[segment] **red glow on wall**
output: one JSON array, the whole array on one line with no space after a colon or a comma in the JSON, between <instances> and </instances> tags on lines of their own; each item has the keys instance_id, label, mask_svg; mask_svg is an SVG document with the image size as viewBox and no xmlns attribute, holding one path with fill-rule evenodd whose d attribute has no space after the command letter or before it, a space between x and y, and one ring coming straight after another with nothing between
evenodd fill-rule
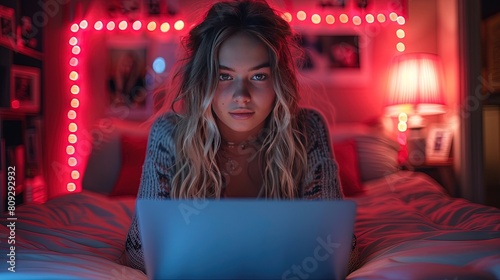
<instances>
[{"instance_id":1,"label":"red glow on wall","mask_svg":"<svg viewBox=\"0 0 500 280\"><path fill-rule=\"evenodd\" d=\"M81 181L82 163L88 155L82 149L86 142L85 129L85 123L82 124L81 115L85 114L86 99L87 93L84 84L86 73L81 67L85 67L87 57L92 57L84 51L90 52L82 41L83 34L87 32L103 32L115 34L130 34L135 35L145 31L148 35L171 36L176 36L180 34L185 34L187 27L192 27L194 23L185 21L179 18L171 19L155 18L155 20L147 19L132 20L116 19L111 20L106 18L94 19L87 18L70 25L68 37L68 60L64 63L68 67L67 86L68 97L66 110L66 125L65 143L63 147L65 168L64 179L65 192L72 192L81 190ZM401 30L396 33L400 41L396 47L398 51L404 52L405 46L403 41L405 37L403 27L405 19L399 11L390 13L386 10L360 10L340 9L322 10L316 8L296 11L290 10L281 15L293 27L316 28L335 28L345 26L356 27L365 24L377 29L377 25L395 24ZM19 107L19 101L15 100L11 104L13 108ZM387 18L392 20L387 22Z\"/></svg>"}]
</instances>

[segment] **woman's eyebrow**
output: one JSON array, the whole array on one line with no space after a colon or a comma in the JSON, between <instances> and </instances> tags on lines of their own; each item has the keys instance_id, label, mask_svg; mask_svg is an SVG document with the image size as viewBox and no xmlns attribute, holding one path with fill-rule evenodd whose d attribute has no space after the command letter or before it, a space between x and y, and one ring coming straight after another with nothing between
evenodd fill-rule
<instances>
[{"instance_id":1,"label":"woman's eyebrow","mask_svg":"<svg viewBox=\"0 0 500 280\"><path fill-rule=\"evenodd\" d=\"M267 67L270 67L270 63L268 62L264 62L266 63L262 63L249 69L249 71L252 71ZM235 70L227 66L221 65L219 65L219 69L224 70L235 72Z\"/></svg>"}]
</instances>

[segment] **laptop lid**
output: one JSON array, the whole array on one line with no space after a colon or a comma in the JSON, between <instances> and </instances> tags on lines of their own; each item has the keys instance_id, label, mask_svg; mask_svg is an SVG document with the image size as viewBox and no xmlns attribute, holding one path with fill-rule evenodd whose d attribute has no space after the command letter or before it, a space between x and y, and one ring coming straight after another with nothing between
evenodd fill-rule
<instances>
[{"instance_id":1,"label":"laptop lid","mask_svg":"<svg viewBox=\"0 0 500 280\"><path fill-rule=\"evenodd\" d=\"M351 201L291 201L235 199L215 200L157 200L137 199L138 218L147 274L150 279L184 279L188 278L237 279L315 279L319 278L338 279L345 278L350 254L355 216L355 203Z\"/></svg>"}]
</instances>

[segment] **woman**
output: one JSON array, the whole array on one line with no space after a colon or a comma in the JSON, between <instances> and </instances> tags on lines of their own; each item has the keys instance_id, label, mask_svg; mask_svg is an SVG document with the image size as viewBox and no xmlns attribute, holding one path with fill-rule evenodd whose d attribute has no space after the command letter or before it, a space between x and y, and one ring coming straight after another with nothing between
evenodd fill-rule
<instances>
[{"instance_id":1,"label":"woman","mask_svg":"<svg viewBox=\"0 0 500 280\"><path fill-rule=\"evenodd\" d=\"M248 1L219 2L211 7L202 22L192 29L184 43L186 55L174 77L174 83L177 87L175 100L171 108L173 112L162 114L152 125L139 193L139 198L176 199L250 197L276 199L341 199L343 195L340 188L336 163L333 159L328 139L328 132L322 117L316 112L298 108L299 96L294 57L295 44L290 26L264 1ZM134 217L126 244L128 260L131 266L144 270L144 264L137 219Z\"/></svg>"}]
</instances>

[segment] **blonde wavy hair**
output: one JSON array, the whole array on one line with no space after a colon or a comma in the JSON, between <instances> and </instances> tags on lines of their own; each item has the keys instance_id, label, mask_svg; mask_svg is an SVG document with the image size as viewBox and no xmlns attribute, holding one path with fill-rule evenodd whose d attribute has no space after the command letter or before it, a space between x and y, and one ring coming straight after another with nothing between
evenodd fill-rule
<instances>
[{"instance_id":1,"label":"blonde wavy hair","mask_svg":"<svg viewBox=\"0 0 500 280\"><path fill-rule=\"evenodd\" d=\"M283 199L292 199L298 196L297 190L304 177L304 169L307 165L307 156L305 140L297 119L299 98L295 59L299 54L294 35L288 23L264 1L245 1L217 2L209 9L201 23L195 26L183 40L184 54L172 76L171 82L175 97L169 108L178 114L179 118L175 131L176 147L176 157L175 172L171 187L171 198L176 199L203 198L220 198L223 192L224 184L223 170L218 166L216 158L221 146L221 138L211 106L217 86L219 53L222 44L230 37L240 32L245 32L259 39L268 48L272 80L276 97L274 107L267 120L265 130L261 135L259 152L262 156L263 194L266 198Z\"/></svg>"}]
</instances>

